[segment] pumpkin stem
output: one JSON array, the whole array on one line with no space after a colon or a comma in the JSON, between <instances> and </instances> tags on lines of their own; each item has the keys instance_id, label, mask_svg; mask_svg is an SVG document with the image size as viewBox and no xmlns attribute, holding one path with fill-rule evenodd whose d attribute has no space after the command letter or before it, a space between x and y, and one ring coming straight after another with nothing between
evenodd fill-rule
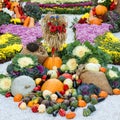
<instances>
[{"instance_id":1,"label":"pumpkin stem","mask_svg":"<svg viewBox=\"0 0 120 120\"><path fill-rule=\"evenodd\" d=\"M54 58L54 54L56 49L53 47L52 48L52 55Z\"/></svg>"},{"instance_id":2,"label":"pumpkin stem","mask_svg":"<svg viewBox=\"0 0 120 120\"><path fill-rule=\"evenodd\" d=\"M25 88L26 89L30 88L31 86L30 85L26 85Z\"/></svg>"}]
</instances>

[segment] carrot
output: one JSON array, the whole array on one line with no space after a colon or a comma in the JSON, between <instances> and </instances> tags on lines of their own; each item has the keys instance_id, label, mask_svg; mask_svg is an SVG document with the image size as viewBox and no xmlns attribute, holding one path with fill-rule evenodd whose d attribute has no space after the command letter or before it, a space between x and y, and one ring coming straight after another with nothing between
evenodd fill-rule
<instances>
[{"instance_id":1,"label":"carrot","mask_svg":"<svg viewBox=\"0 0 120 120\"><path fill-rule=\"evenodd\" d=\"M14 9L15 15L16 13L16 18L20 18L22 16L20 14L17 6L15 6Z\"/></svg>"},{"instance_id":2,"label":"carrot","mask_svg":"<svg viewBox=\"0 0 120 120\"><path fill-rule=\"evenodd\" d=\"M28 16L24 21L24 22L23 26L28 27L30 21L30 17Z\"/></svg>"},{"instance_id":3,"label":"carrot","mask_svg":"<svg viewBox=\"0 0 120 120\"><path fill-rule=\"evenodd\" d=\"M28 27L31 27L29 28L34 27L34 22L35 24L34 18L30 17L30 21Z\"/></svg>"},{"instance_id":4,"label":"carrot","mask_svg":"<svg viewBox=\"0 0 120 120\"><path fill-rule=\"evenodd\" d=\"M107 70L106 68L102 67L100 67L99 71L100 69L100 71L105 73Z\"/></svg>"},{"instance_id":5,"label":"carrot","mask_svg":"<svg viewBox=\"0 0 120 120\"><path fill-rule=\"evenodd\" d=\"M61 103L65 100L63 98L59 98L55 101L58 103Z\"/></svg>"}]
</instances>

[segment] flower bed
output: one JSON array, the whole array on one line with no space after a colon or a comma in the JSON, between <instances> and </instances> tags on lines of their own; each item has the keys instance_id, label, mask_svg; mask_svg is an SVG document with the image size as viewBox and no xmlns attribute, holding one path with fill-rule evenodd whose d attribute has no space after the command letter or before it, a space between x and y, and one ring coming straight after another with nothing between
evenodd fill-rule
<instances>
[{"instance_id":1,"label":"flower bed","mask_svg":"<svg viewBox=\"0 0 120 120\"><path fill-rule=\"evenodd\" d=\"M44 3L46 4L40 4L42 3L39 4L41 11L45 14L49 12L53 12L57 14L83 14L90 11L91 5L92 7L92 2L90 1L86 2L82 2L76 3L71 3L67 4L69 3L57 4L53 3L49 4ZM29 2L26 4L35 4L33 3L29 3Z\"/></svg>"},{"instance_id":2,"label":"flower bed","mask_svg":"<svg viewBox=\"0 0 120 120\"><path fill-rule=\"evenodd\" d=\"M109 32L101 36L98 36L95 40L96 44L98 44L99 48L103 50L105 52L109 54L112 58L114 64L119 64L120 66L120 40L113 35L113 34Z\"/></svg>"},{"instance_id":3,"label":"flower bed","mask_svg":"<svg viewBox=\"0 0 120 120\"><path fill-rule=\"evenodd\" d=\"M61 4L66 3L77 3L89 1L91 0L73 0L75 1L71 0L67 1L69 0L38 0L40 1L36 0L31 0L31 2L38 2L43 4L52 3L59 4L63 3Z\"/></svg>"},{"instance_id":4,"label":"flower bed","mask_svg":"<svg viewBox=\"0 0 120 120\"><path fill-rule=\"evenodd\" d=\"M10 24L8 25L4 25L0 26L0 33L9 33L20 36L21 40L22 40L22 44L25 45L29 44L28 43L36 41L36 40L41 38L42 37L42 33L41 26L38 24L35 25L37 26L30 28L19 25L16 25Z\"/></svg>"},{"instance_id":5,"label":"flower bed","mask_svg":"<svg viewBox=\"0 0 120 120\"><path fill-rule=\"evenodd\" d=\"M90 41L88 42L94 43L94 40L97 36L102 35L106 32L108 32L111 26L112 25L104 23L101 25L96 25L82 24L76 24L74 25L76 37L77 41L78 40L82 43L86 42L84 41Z\"/></svg>"},{"instance_id":6,"label":"flower bed","mask_svg":"<svg viewBox=\"0 0 120 120\"><path fill-rule=\"evenodd\" d=\"M9 60L13 57L14 57L15 54L20 52L22 48L21 41L22 40L18 37L14 35L8 34L7 33L0 36L0 63L2 63Z\"/></svg>"}]
</instances>

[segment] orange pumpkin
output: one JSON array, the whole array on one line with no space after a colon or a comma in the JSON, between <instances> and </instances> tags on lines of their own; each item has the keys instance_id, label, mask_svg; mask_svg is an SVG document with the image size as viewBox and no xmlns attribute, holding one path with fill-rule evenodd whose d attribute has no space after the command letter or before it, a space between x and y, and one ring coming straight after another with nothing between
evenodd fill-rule
<instances>
[{"instance_id":1,"label":"orange pumpkin","mask_svg":"<svg viewBox=\"0 0 120 120\"><path fill-rule=\"evenodd\" d=\"M113 89L113 94L116 95L120 95L120 89L116 88Z\"/></svg>"},{"instance_id":2,"label":"orange pumpkin","mask_svg":"<svg viewBox=\"0 0 120 120\"><path fill-rule=\"evenodd\" d=\"M89 23L92 24L101 25L101 24L103 20L100 19L96 17L90 17L89 19Z\"/></svg>"},{"instance_id":3,"label":"orange pumpkin","mask_svg":"<svg viewBox=\"0 0 120 120\"><path fill-rule=\"evenodd\" d=\"M14 99L14 102L20 102L22 100L23 96L22 94L16 94L13 99Z\"/></svg>"},{"instance_id":4,"label":"orange pumpkin","mask_svg":"<svg viewBox=\"0 0 120 120\"><path fill-rule=\"evenodd\" d=\"M80 107L84 107L88 104L83 100L79 100L78 102L78 106Z\"/></svg>"},{"instance_id":5,"label":"orange pumpkin","mask_svg":"<svg viewBox=\"0 0 120 120\"><path fill-rule=\"evenodd\" d=\"M100 16L98 15L103 16L106 12L107 14L107 7L103 5L98 5L95 7L95 11L96 15L97 15Z\"/></svg>"},{"instance_id":6,"label":"orange pumpkin","mask_svg":"<svg viewBox=\"0 0 120 120\"><path fill-rule=\"evenodd\" d=\"M54 66L57 66L55 67L60 68L62 64L62 61L60 57L51 56L53 57L48 57L43 64L43 66L45 66L47 68L51 70L51 68L52 70Z\"/></svg>"},{"instance_id":7,"label":"orange pumpkin","mask_svg":"<svg viewBox=\"0 0 120 120\"><path fill-rule=\"evenodd\" d=\"M99 93L99 97L106 98L108 95L108 93L104 91L102 91Z\"/></svg>"},{"instance_id":8,"label":"orange pumpkin","mask_svg":"<svg viewBox=\"0 0 120 120\"><path fill-rule=\"evenodd\" d=\"M98 99L98 96L95 94L91 94L92 95L89 97L94 98Z\"/></svg>"},{"instance_id":9,"label":"orange pumpkin","mask_svg":"<svg viewBox=\"0 0 120 120\"><path fill-rule=\"evenodd\" d=\"M63 98L59 98L55 101L58 103L61 103L65 100Z\"/></svg>"},{"instance_id":10,"label":"orange pumpkin","mask_svg":"<svg viewBox=\"0 0 120 120\"><path fill-rule=\"evenodd\" d=\"M57 92L55 91L60 91L58 92L63 91L63 84L60 80L56 79L50 79L48 80L42 85L41 90L41 91L48 90L52 92L53 93Z\"/></svg>"}]
</instances>

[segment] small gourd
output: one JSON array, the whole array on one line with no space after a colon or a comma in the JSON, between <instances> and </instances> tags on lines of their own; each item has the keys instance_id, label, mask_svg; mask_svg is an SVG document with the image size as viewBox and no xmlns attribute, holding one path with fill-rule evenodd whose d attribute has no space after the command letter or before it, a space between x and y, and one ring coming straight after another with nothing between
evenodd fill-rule
<instances>
[{"instance_id":1,"label":"small gourd","mask_svg":"<svg viewBox=\"0 0 120 120\"><path fill-rule=\"evenodd\" d=\"M108 95L109 94L105 91L100 91L99 96L99 97L106 98Z\"/></svg>"},{"instance_id":2,"label":"small gourd","mask_svg":"<svg viewBox=\"0 0 120 120\"><path fill-rule=\"evenodd\" d=\"M91 113L92 112L96 111L96 109L94 105L88 105L87 108L90 109Z\"/></svg>"},{"instance_id":3,"label":"small gourd","mask_svg":"<svg viewBox=\"0 0 120 120\"><path fill-rule=\"evenodd\" d=\"M72 101L71 100L70 106L73 107L77 108L78 105L78 101L76 100Z\"/></svg>"},{"instance_id":4,"label":"small gourd","mask_svg":"<svg viewBox=\"0 0 120 120\"><path fill-rule=\"evenodd\" d=\"M86 117L91 115L91 112L89 108L85 108L84 110L83 108L83 116Z\"/></svg>"},{"instance_id":5,"label":"small gourd","mask_svg":"<svg viewBox=\"0 0 120 120\"><path fill-rule=\"evenodd\" d=\"M46 106L44 104L40 104L38 108L38 112L43 113L46 111Z\"/></svg>"},{"instance_id":6,"label":"small gourd","mask_svg":"<svg viewBox=\"0 0 120 120\"><path fill-rule=\"evenodd\" d=\"M120 95L120 89L116 88L113 89L113 94L116 95Z\"/></svg>"},{"instance_id":7,"label":"small gourd","mask_svg":"<svg viewBox=\"0 0 120 120\"><path fill-rule=\"evenodd\" d=\"M49 106L46 110L46 111L48 114L52 114L54 110L53 111L53 107Z\"/></svg>"},{"instance_id":8,"label":"small gourd","mask_svg":"<svg viewBox=\"0 0 120 120\"><path fill-rule=\"evenodd\" d=\"M90 97L88 95L84 95L83 100L84 98L85 102L89 103L90 101Z\"/></svg>"},{"instance_id":9,"label":"small gourd","mask_svg":"<svg viewBox=\"0 0 120 120\"><path fill-rule=\"evenodd\" d=\"M78 106L81 107L86 107L87 103L83 100L79 100L78 102Z\"/></svg>"},{"instance_id":10,"label":"small gourd","mask_svg":"<svg viewBox=\"0 0 120 120\"><path fill-rule=\"evenodd\" d=\"M72 79L66 78L68 79L65 79L63 83L68 85L70 89L71 87L72 89L73 83Z\"/></svg>"},{"instance_id":11,"label":"small gourd","mask_svg":"<svg viewBox=\"0 0 120 120\"><path fill-rule=\"evenodd\" d=\"M43 97L46 98L46 97L51 95L52 93L52 92L48 90L44 90L43 93Z\"/></svg>"},{"instance_id":12,"label":"small gourd","mask_svg":"<svg viewBox=\"0 0 120 120\"><path fill-rule=\"evenodd\" d=\"M56 101L58 98L59 97L55 94L52 94L50 97L52 101Z\"/></svg>"},{"instance_id":13,"label":"small gourd","mask_svg":"<svg viewBox=\"0 0 120 120\"><path fill-rule=\"evenodd\" d=\"M98 103L98 99L94 98L91 98L91 104L95 105L96 104Z\"/></svg>"}]
</instances>

